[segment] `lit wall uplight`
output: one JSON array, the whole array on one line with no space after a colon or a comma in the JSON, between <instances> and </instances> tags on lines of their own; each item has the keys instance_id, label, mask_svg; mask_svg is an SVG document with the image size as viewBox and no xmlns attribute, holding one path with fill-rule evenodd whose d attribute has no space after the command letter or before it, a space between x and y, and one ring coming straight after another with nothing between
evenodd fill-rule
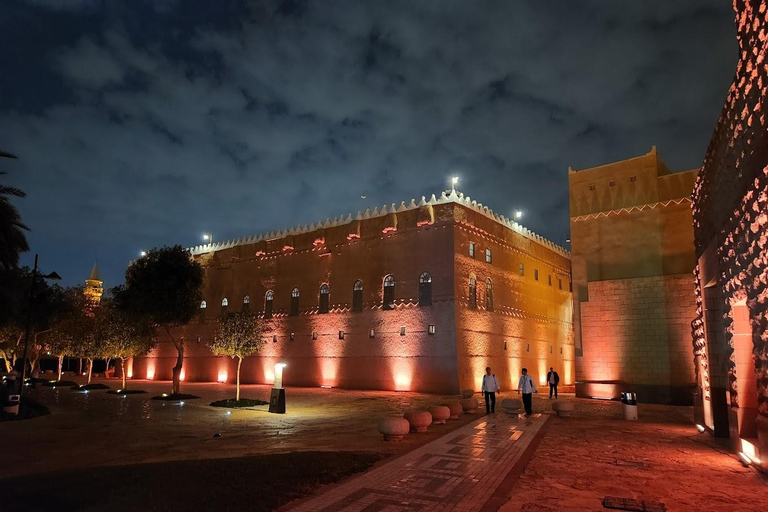
<instances>
[{"instance_id":1,"label":"lit wall uplight","mask_svg":"<svg viewBox=\"0 0 768 512\"><path fill-rule=\"evenodd\" d=\"M180 374L180 381L184 381L186 376L184 367L181 371Z\"/></svg>"},{"instance_id":2,"label":"lit wall uplight","mask_svg":"<svg viewBox=\"0 0 768 512\"><path fill-rule=\"evenodd\" d=\"M147 369L146 374L146 378L147 380L151 380L154 379L155 374L155 370L154 366L149 366Z\"/></svg>"},{"instance_id":3,"label":"lit wall uplight","mask_svg":"<svg viewBox=\"0 0 768 512\"><path fill-rule=\"evenodd\" d=\"M322 385L327 386L337 386L337 379L339 363L339 358L323 357L319 359L321 376L322 380Z\"/></svg>"},{"instance_id":4,"label":"lit wall uplight","mask_svg":"<svg viewBox=\"0 0 768 512\"><path fill-rule=\"evenodd\" d=\"M410 375L403 372L395 374L395 389L398 391L406 391L410 390L412 380Z\"/></svg>"},{"instance_id":5,"label":"lit wall uplight","mask_svg":"<svg viewBox=\"0 0 768 512\"><path fill-rule=\"evenodd\" d=\"M760 464L761 462L757 455L758 450L752 443L744 439L741 439L741 451L752 463L756 464Z\"/></svg>"},{"instance_id":6,"label":"lit wall uplight","mask_svg":"<svg viewBox=\"0 0 768 512\"><path fill-rule=\"evenodd\" d=\"M544 359L538 359L538 370L540 385L546 384L546 375L548 370L547 365L547 361Z\"/></svg>"},{"instance_id":7,"label":"lit wall uplight","mask_svg":"<svg viewBox=\"0 0 768 512\"><path fill-rule=\"evenodd\" d=\"M226 370L220 370L218 373L217 382L222 383L223 383L227 382L228 374Z\"/></svg>"}]
</instances>

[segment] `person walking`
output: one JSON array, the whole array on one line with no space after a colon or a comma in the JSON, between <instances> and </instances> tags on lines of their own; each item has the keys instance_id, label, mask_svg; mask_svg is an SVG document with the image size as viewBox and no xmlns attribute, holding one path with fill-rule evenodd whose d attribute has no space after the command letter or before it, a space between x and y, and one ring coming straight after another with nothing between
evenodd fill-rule
<instances>
[{"instance_id":1,"label":"person walking","mask_svg":"<svg viewBox=\"0 0 768 512\"><path fill-rule=\"evenodd\" d=\"M558 394L557 387L559 383L560 379L558 374L555 370L551 366L547 375L547 382L549 385L550 390L549 393L549 398L552 399L553 393L556 400L558 398Z\"/></svg>"},{"instance_id":2,"label":"person walking","mask_svg":"<svg viewBox=\"0 0 768 512\"><path fill-rule=\"evenodd\" d=\"M500 391L497 379L491 371L491 367L486 367L486 374L483 376L481 389L484 395L487 414L495 413L496 393Z\"/></svg>"},{"instance_id":3,"label":"person walking","mask_svg":"<svg viewBox=\"0 0 768 512\"><path fill-rule=\"evenodd\" d=\"M522 375L519 381L518 390L518 394L522 393L522 398L526 417L532 415L532 393L537 392L533 379L528 375L527 368L522 368Z\"/></svg>"}]
</instances>

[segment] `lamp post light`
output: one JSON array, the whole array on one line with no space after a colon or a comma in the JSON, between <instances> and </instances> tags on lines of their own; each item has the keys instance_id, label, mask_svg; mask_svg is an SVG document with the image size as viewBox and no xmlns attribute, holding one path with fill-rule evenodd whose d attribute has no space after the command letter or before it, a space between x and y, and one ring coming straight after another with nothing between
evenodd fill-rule
<instances>
[{"instance_id":1,"label":"lamp post light","mask_svg":"<svg viewBox=\"0 0 768 512\"><path fill-rule=\"evenodd\" d=\"M560 246L564 246L564 244L563 242L570 244L571 243L571 239L566 234L562 234L560 238Z\"/></svg>"},{"instance_id":2,"label":"lamp post light","mask_svg":"<svg viewBox=\"0 0 768 512\"><path fill-rule=\"evenodd\" d=\"M455 192L455 188L459 180L460 179L456 176L455 176L451 178L451 188L452 192Z\"/></svg>"},{"instance_id":3,"label":"lamp post light","mask_svg":"<svg viewBox=\"0 0 768 512\"><path fill-rule=\"evenodd\" d=\"M213 241L213 238L211 234L203 234L202 237L202 239L210 245Z\"/></svg>"},{"instance_id":4,"label":"lamp post light","mask_svg":"<svg viewBox=\"0 0 768 512\"><path fill-rule=\"evenodd\" d=\"M524 214L522 210L518 209L514 211L514 217L516 220L520 220L523 216Z\"/></svg>"},{"instance_id":5,"label":"lamp post light","mask_svg":"<svg viewBox=\"0 0 768 512\"><path fill-rule=\"evenodd\" d=\"M286 411L286 405L285 390L283 386L283 370L287 365L284 363L277 363L274 367L274 375L275 375L273 387L271 393L269 408L268 412L273 413L284 414Z\"/></svg>"},{"instance_id":6,"label":"lamp post light","mask_svg":"<svg viewBox=\"0 0 768 512\"><path fill-rule=\"evenodd\" d=\"M147 256L147 252L145 251L140 251L140 256L143 257Z\"/></svg>"},{"instance_id":7,"label":"lamp post light","mask_svg":"<svg viewBox=\"0 0 768 512\"><path fill-rule=\"evenodd\" d=\"M22 368L19 395L23 395L25 383L27 358L28 344L29 337L31 326L32 312L34 300L34 291L36 279L38 276L44 279L59 280L62 278L55 272L48 274L38 274L38 254L36 254L31 280L25 334L22 362Z\"/></svg>"}]
</instances>

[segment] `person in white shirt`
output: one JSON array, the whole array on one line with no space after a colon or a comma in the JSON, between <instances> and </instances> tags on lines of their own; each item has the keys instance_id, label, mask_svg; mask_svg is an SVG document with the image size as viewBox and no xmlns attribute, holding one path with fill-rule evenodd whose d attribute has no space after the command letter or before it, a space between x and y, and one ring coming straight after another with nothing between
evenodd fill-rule
<instances>
[{"instance_id":1,"label":"person in white shirt","mask_svg":"<svg viewBox=\"0 0 768 512\"><path fill-rule=\"evenodd\" d=\"M530 416L532 413L532 393L537 392L533 379L528 375L527 368L522 368L522 375L519 381L518 388L518 394L522 393L522 398L525 410L526 416Z\"/></svg>"},{"instance_id":2,"label":"person in white shirt","mask_svg":"<svg viewBox=\"0 0 768 512\"><path fill-rule=\"evenodd\" d=\"M481 389L485 398L486 414L495 413L496 393L500 391L499 385L495 375L491 373L491 368L486 366L486 374L483 376Z\"/></svg>"}]
</instances>

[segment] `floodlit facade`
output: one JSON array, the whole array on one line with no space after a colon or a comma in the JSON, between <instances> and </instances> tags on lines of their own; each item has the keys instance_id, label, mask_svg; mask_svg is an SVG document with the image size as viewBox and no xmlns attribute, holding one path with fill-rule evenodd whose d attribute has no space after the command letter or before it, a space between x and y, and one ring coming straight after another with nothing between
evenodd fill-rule
<instances>
[{"instance_id":1,"label":"floodlit facade","mask_svg":"<svg viewBox=\"0 0 768 512\"><path fill-rule=\"evenodd\" d=\"M690 322L697 310L691 280L696 261L694 247L690 196L698 170L671 173L653 147L648 154L580 171L569 170L571 246L574 289L576 368L576 392L578 397L615 399L624 391L636 392L639 401L660 403L691 404L695 380L694 369L690 354Z\"/></svg>"},{"instance_id":2,"label":"floodlit facade","mask_svg":"<svg viewBox=\"0 0 768 512\"><path fill-rule=\"evenodd\" d=\"M467 388L479 390L485 366L492 366L503 390L515 389L522 366L543 384L549 366L559 369L564 388L574 383L570 258L568 252L460 193L448 190L439 197L410 202L266 235L193 248L190 252L206 268L203 296L198 320L177 330L187 345L183 376L186 381L233 381L236 363L229 358L212 356L207 347L217 328L217 319L226 311L246 309L258 314L270 328L261 352L243 361L242 380L247 383L272 383L274 363L285 362L285 385L454 393ZM162 340L149 356L135 359L131 374L143 378L170 379L177 352L169 340Z\"/></svg>"},{"instance_id":3,"label":"floodlit facade","mask_svg":"<svg viewBox=\"0 0 768 512\"><path fill-rule=\"evenodd\" d=\"M730 437L734 448L744 458L768 470L768 125L765 112L768 105L768 65L764 59L768 48L768 3L764 1L745 2L737 0L735 4L739 57L735 77L708 148L693 194L693 215L697 264L695 280L696 285L697 313L693 326L693 353L696 365L697 391L694 410L697 423L719 437Z\"/></svg>"}]
</instances>

